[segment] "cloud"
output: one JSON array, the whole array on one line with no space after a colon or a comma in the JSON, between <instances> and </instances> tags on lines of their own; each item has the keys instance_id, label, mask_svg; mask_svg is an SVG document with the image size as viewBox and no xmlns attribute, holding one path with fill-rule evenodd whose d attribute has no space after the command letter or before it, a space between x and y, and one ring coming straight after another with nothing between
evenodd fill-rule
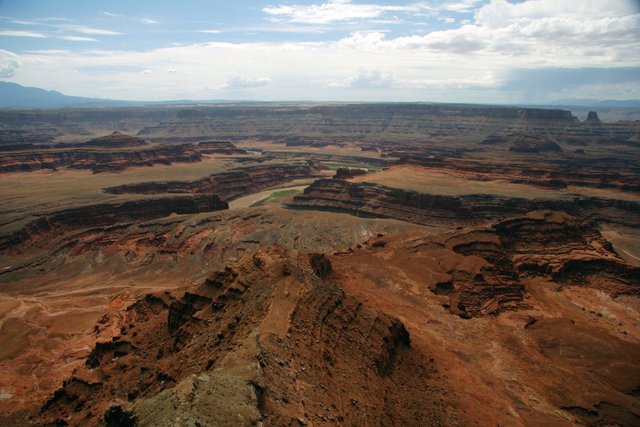
<instances>
[{"instance_id":1,"label":"cloud","mask_svg":"<svg viewBox=\"0 0 640 427\"><path fill-rule=\"evenodd\" d=\"M148 18L145 17L141 18L136 18L132 17L122 14L115 13L107 11L103 11L103 14L107 16L115 18L119 18L129 20L134 20L144 24L158 24L161 22Z\"/></svg>"},{"instance_id":2,"label":"cloud","mask_svg":"<svg viewBox=\"0 0 640 427\"><path fill-rule=\"evenodd\" d=\"M122 33L108 30L100 29L93 28L75 25L65 25L61 28L68 30L78 32L83 34L98 35L122 35Z\"/></svg>"},{"instance_id":3,"label":"cloud","mask_svg":"<svg viewBox=\"0 0 640 427\"><path fill-rule=\"evenodd\" d=\"M166 70L168 71L166 72L171 73L175 73L178 71L174 68L170 68Z\"/></svg>"},{"instance_id":4,"label":"cloud","mask_svg":"<svg viewBox=\"0 0 640 427\"><path fill-rule=\"evenodd\" d=\"M15 30L4 30L0 31L0 36L22 37L41 38L47 38L47 36L41 33L29 31Z\"/></svg>"},{"instance_id":5,"label":"cloud","mask_svg":"<svg viewBox=\"0 0 640 427\"><path fill-rule=\"evenodd\" d=\"M21 20L13 19L10 22L17 24L24 25L38 25L38 23L37 22Z\"/></svg>"},{"instance_id":6,"label":"cloud","mask_svg":"<svg viewBox=\"0 0 640 427\"><path fill-rule=\"evenodd\" d=\"M14 76L15 70L19 68L21 64L18 56L11 52L0 49L0 77L6 78L10 78Z\"/></svg>"},{"instance_id":7,"label":"cloud","mask_svg":"<svg viewBox=\"0 0 640 427\"><path fill-rule=\"evenodd\" d=\"M153 73L151 69L145 69L143 72L143 74L151 74Z\"/></svg>"},{"instance_id":8,"label":"cloud","mask_svg":"<svg viewBox=\"0 0 640 427\"><path fill-rule=\"evenodd\" d=\"M582 68L578 69L564 68L549 68L534 70L520 69L509 72L507 78L502 87L506 89L516 89L525 88L534 89L543 86L551 90L558 90L594 84L633 83L640 85L640 67L626 67L617 69L603 68Z\"/></svg>"},{"instance_id":9,"label":"cloud","mask_svg":"<svg viewBox=\"0 0 640 427\"><path fill-rule=\"evenodd\" d=\"M252 78L248 78L242 77L238 75L234 75L227 80L223 86L223 88L228 89L242 89L262 87L268 85L271 81L271 79L267 77Z\"/></svg>"},{"instance_id":10,"label":"cloud","mask_svg":"<svg viewBox=\"0 0 640 427\"><path fill-rule=\"evenodd\" d=\"M347 79L343 84L333 85L336 86L343 86L360 89L371 89L390 88L397 85L393 78L388 75L384 75L380 70L360 70L357 76Z\"/></svg>"},{"instance_id":11,"label":"cloud","mask_svg":"<svg viewBox=\"0 0 640 427\"><path fill-rule=\"evenodd\" d=\"M425 36L401 38L398 41L406 40L411 46L422 46L433 49L458 54L465 54L481 50L487 46L489 41L484 33L477 27L471 25L467 25L453 30L439 31L435 31Z\"/></svg>"},{"instance_id":12,"label":"cloud","mask_svg":"<svg viewBox=\"0 0 640 427\"><path fill-rule=\"evenodd\" d=\"M472 11L477 8L478 4L482 3L483 0L462 0L457 2L449 2L445 1L441 6L442 9L455 12L461 13L468 12Z\"/></svg>"},{"instance_id":13,"label":"cloud","mask_svg":"<svg viewBox=\"0 0 640 427\"><path fill-rule=\"evenodd\" d=\"M508 72L500 89L514 93L518 93L531 102L543 102L564 97L587 98L597 98L610 99L615 92L626 93L633 98L640 98L640 67L624 67L622 68L555 68L533 69L517 69Z\"/></svg>"},{"instance_id":14,"label":"cloud","mask_svg":"<svg viewBox=\"0 0 640 427\"><path fill-rule=\"evenodd\" d=\"M219 30L198 30L197 32L204 33L217 34L222 32Z\"/></svg>"},{"instance_id":15,"label":"cloud","mask_svg":"<svg viewBox=\"0 0 640 427\"><path fill-rule=\"evenodd\" d=\"M330 0L322 4L302 5L285 5L266 7L261 10L270 15L276 20L290 22L313 24L325 24L338 21L347 21L359 19L371 19L376 18L388 12L417 12L423 10L431 10L431 7L418 3L411 5L404 6L388 5L366 4L354 4L349 0Z\"/></svg>"},{"instance_id":16,"label":"cloud","mask_svg":"<svg viewBox=\"0 0 640 427\"><path fill-rule=\"evenodd\" d=\"M205 96L282 100L288 99L353 100L359 96L370 100L433 100L463 102L525 102L535 96L543 100L559 93L568 98L576 91L597 90L599 94L610 88L609 98L627 99L635 82L621 78L630 74L612 72L622 83L586 78L579 74L573 74L580 85L573 84L571 74L536 73L540 70L578 70L582 68L605 70L636 69L640 63L640 15L627 13L617 2L602 0L591 9L587 2L576 4L574 9L556 0L528 0L518 3L490 0L464 16L446 12L458 20L446 30L411 34L409 26L401 37L386 31L357 31L336 40L295 41L246 43L220 42L174 45L163 48L139 50L86 50L79 52L31 52L20 55L19 84L50 87L53 80L60 92L78 95L130 99L203 99L203 88L210 88ZM306 21L332 21L331 13L317 9L324 5L333 12L343 7L357 7L351 16L391 17L404 11L389 12L382 4L367 12L354 2L317 0L312 6L277 5L272 8L291 7L269 16L284 20L298 20L299 24L281 25L286 27L332 29L333 25L309 25ZM526 92L522 84L528 80L536 83L536 92ZM63 34L82 36L65 24ZM407 3L393 8L418 7ZM96 70L84 70L89 62ZM179 70L179 79L169 70ZM143 70L153 70L152 75L145 75ZM544 3L552 12L541 7ZM308 14L296 15L298 10Z\"/></svg>"},{"instance_id":17,"label":"cloud","mask_svg":"<svg viewBox=\"0 0 640 427\"><path fill-rule=\"evenodd\" d=\"M57 38L70 41L92 41L94 42L98 40L93 38L88 37L76 36L60 36Z\"/></svg>"},{"instance_id":18,"label":"cloud","mask_svg":"<svg viewBox=\"0 0 640 427\"><path fill-rule=\"evenodd\" d=\"M638 12L634 6L634 0L601 0L593 2L571 2L552 0L529 0L518 3L510 3L505 0L491 0L491 2L481 7L475 14L475 20L480 25L493 28L504 27L518 22L538 20L544 18L561 18L572 17L583 20L601 19L607 17L612 18L631 15Z\"/></svg>"},{"instance_id":19,"label":"cloud","mask_svg":"<svg viewBox=\"0 0 640 427\"><path fill-rule=\"evenodd\" d=\"M107 16L112 17L124 18L126 16L121 14L113 13L108 11L104 11L103 14Z\"/></svg>"},{"instance_id":20,"label":"cloud","mask_svg":"<svg viewBox=\"0 0 640 427\"><path fill-rule=\"evenodd\" d=\"M68 18L60 17L47 17L43 18L39 18L36 20L41 21L55 21L68 22L72 22L73 20Z\"/></svg>"}]
</instances>

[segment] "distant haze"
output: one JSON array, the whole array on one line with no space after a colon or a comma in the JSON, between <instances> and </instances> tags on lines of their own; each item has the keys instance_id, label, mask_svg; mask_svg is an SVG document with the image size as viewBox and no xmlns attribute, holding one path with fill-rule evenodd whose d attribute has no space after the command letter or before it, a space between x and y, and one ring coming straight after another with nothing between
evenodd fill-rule
<instances>
[{"instance_id":1,"label":"distant haze","mask_svg":"<svg viewBox=\"0 0 640 427\"><path fill-rule=\"evenodd\" d=\"M538 104L570 99L596 99L619 100L640 99L640 2L633 0L564 1L552 0L474 0L401 2L394 0L276 0L271 2L186 0L181 2L130 1L82 2L67 0L0 0L0 80L81 97L153 101L191 99L385 101L415 101Z\"/></svg>"}]
</instances>

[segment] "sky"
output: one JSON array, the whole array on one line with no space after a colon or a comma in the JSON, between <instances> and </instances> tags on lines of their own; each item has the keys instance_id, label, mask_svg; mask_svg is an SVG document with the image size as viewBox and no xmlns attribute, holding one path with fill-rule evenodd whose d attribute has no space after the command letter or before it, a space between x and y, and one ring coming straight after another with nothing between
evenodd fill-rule
<instances>
[{"instance_id":1,"label":"sky","mask_svg":"<svg viewBox=\"0 0 640 427\"><path fill-rule=\"evenodd\" d=\"M640 0L435 0L413 1L379 0L276 0L268 1L188 0L174 1L152 0L0 0L0 80L61 92L67 95L114 99L152 101L189 99L194 100L331 101L448 102L510 104L537 104L563 99L640 99Z\"/></svg>"}]
</instances>

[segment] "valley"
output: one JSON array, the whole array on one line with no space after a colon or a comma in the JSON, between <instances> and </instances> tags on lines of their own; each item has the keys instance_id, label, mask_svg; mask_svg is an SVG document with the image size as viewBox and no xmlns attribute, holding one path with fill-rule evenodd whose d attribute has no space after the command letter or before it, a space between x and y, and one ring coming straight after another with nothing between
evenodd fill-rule
<instances>
[{"instance_id":1,"label":"valley","mask_svg":"<svg viewBox=\"0 0 640 427\"><path fill-rule=\"evenodd\" d=\"M640 421L640 127L639 121L600 122L596 114L581 122L567 110L444 104L249 103L243 104L0 111L0 418L9 424L64 425L160 425L176 418L191 424L279 425L392 424L423 425L634 425Z\"/></svg>"}]
</instances>

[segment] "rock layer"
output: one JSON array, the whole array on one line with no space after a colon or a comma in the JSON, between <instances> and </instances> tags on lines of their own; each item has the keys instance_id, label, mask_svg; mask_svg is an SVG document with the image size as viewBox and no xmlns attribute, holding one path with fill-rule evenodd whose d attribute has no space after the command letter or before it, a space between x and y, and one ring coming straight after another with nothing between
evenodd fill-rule
<instances>
[{"instance_id":1,"label":"rock layer","mask_svg":"<svg viewBox=\"0 0 640 427\"><path fill-rule=\"evenodd\" d=\"M146 220L168 216L173 213L178 214L190 214L228 209L228 204L220 199L215 195L196 195L194 196L180 196L144 199L119 203L107 203L63 210L46 215L29 223L14 234L0 237L0 249L8 249L28 242L32 244L41 239L45 239L47 234L52 233L60 234L66 229L78 229L103 226Z\"/></svg>"},{"instance_id":2,"label":"rock layer","mask_svg":"<svg viewBox=\"0 0 640 427\"><path fill-rule=\"evenodd\" d=\"M277 246L264 247L175 296L168 293L149 294L126 309L108 314L95 327L95 345L86 360L28 421L38 423L159 425L188 424L280 425L391 424L401 423L427 425L483 423L522 425L572 425L576 422L631 425L640 420L640 407L634 394L640 384L639 344L628 339L605 319L580 310L595 286L605 296L637 295L640 289L639 270L625 264L593 228L561 213L538 212L485 227L462 230L436 237L419 232L402 235L378 235L363 244L328 255L302 253ZM579 269L574 276L562 274L577 259L583 264L607 263L610 267L604 281ZM619 321L629 322L622 308ZM609 301L609 309L621 309Z\"/></svg>"},{"instance_id":3,"label":"rock layer","mask_svg":"<svg viewBox=\"0 0 640 427\"><path fill-rule=\"evenodd\" d=\"M357 183L335 179L320 179L305 189L303 194L296 196L288 207L295 209L310 209L343 212L362 217L392 218L427 225L443 225L456 226L462 224L478 224L542 209L547 209L563 211L584 219L603 220L631 225L639 225L640 203L631 201L579 196L563 199L535 199L513 198L484 194L449 196L415 192L366 182Z\"/></svg>"},{"instance_id":4,"label":"rock layer","mask_svg":"<svg viewBox=\"0 0 640 427\"><path fill-rule=\"evenodd\" d=\"M226 200L230 200L238 196L261 191L279 184L298 179L310 178L318 175L320 171L326 168L319 164L311 161L292 164L260 165L211 175L205 178L194 181L146 182L148 183L131 184L115 187L106 188L104 191L111 194L122 194L129 193L142 194L187 193L215 194Z\"/></svg>"},{"instance_id":5,"label":"rock layer","mask_svg":"<svg viewBox=\"0 0 640 427\"><path fill-rule=\"evenodd\" d=\"M442 390L430 381L433 374L429 359L412 348L409 335L401 322L366 306L316 275L307 256L278 247L266 247L213 275L203 283L190 289L179 299L166 295L148 296L124 312L104 317L97 329L97 343L84 367L79 368L48 401L34 422L96 423L109 419L125 419L145 425L171 425L179 418L181 424L219 424L254 425L258 422L270 425L358 423L365 419L375 424L400 423L440 424L445 417Z\"/></svg>"},{"instance_id":6,"label":"rock layer","mask_svg":"<svg viewBox=\"0 0 640 427\"><path fill-rule=\"evenodd\" d=\"M144 149L133 151L101 151L78 148L74 149L39 149L35 151L24 151L7 153L0 156L0 173L13 172L26 172L44 169L56 170L63 167L75 169L88 169L95 173L104 172L119 172L129 167L142 166L152 166L156 164L168 165L175 162L199 162L202 158L202 154L189 145L172 146Z\"/></svg>"}]
</instances>

